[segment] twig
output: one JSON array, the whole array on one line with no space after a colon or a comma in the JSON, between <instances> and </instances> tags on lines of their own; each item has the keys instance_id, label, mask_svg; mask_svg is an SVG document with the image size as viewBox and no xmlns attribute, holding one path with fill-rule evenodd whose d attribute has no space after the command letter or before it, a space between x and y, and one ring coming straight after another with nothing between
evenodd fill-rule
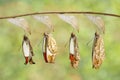
<instances>
[{"instance_id":1,"label":"twig","mask_svg":"<svg viewBox=\"0 0 120 80\"><path fill-rule=\"evenodd\" d=\"M12 16L8 16L0 17L0 19L4 19L13 18L20 17L33 15L44 14L91 14L102 15L115 17L119 17L120 19L120 15L108 13L96 12L82 12L72 11L66 12L58 11L54 11L52 12L41 12L29 13L17 15Z\"/></svg>"}]
</instances>

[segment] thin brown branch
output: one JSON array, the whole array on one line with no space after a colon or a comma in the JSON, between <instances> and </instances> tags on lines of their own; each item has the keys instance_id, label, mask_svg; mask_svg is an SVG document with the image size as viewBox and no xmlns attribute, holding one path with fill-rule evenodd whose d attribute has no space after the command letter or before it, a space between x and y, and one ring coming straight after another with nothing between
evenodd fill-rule
<instances>
[{"instance_id":1,"label":"thin brown branch","mask_svg":"<svg viewBox=\"0 0 120 80\"><path fill-rule=\"evenodd\" d=\"M33 15L44 14L93 14L100 15L109 16L116 17L120 18L120 15L108 13L96 12L80 12L72 11L66 12L58 11L54 12L55 11L51 12L40 12L30 13L17 15L12 16L8 16L0 17L0 19L4 19L13 18L20 17Z\"/></svg>"}]
</instances>

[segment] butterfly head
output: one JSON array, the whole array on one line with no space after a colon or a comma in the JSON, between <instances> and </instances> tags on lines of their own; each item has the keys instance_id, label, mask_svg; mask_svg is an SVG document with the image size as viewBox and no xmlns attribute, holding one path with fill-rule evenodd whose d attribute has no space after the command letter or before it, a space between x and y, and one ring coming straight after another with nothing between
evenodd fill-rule
<instances>
[{"instance_id":1,"label":"butterfly head","mask_svg":"<svg viewBox=\"0 0 120 80\"><path fill-rule=\"evenodd\" d=\"M28 38L25 34L24 36L24 39L25 41L29 39Z\"/></svg>"},{"instance_id":2,"label":"butterfly head","mask_svg":"<svg viewBox=\"0 0 120 80\"><path fill-rule=\"evenodd\" d=\"M75 34L73 33L71 33L71 37L75 37Z\"/></svg>"},{"instance_id":3,"label":"butterfly head","mask_svg":"<svg viewBox=\"0 0 120 80\"><path fill-rule=\"evenodd\" d=\"M95 32L95 36L97 40L99 37L100 36L98 32Z\"/></svg>"}]
</instances>

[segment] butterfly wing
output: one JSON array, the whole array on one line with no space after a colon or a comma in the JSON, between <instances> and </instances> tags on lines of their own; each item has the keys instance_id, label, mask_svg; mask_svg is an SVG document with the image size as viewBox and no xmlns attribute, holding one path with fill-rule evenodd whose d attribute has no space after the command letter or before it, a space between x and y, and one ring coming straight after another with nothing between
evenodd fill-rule
<instances>
[{"instance_id":1,"label":"butterfly wing","mask_svg":"<svg viewBox=\"0 0 120 80\"><path fill-rule=\"evenodd\" d=\"M45 62L52 63L54 63L55 59L55 56L57 52L57 48L55 39L50 36L50 34L46 34L45 32L44 36L43 45L43 50L44 58Z\"/></svg>"},{"instance_id":2,"label":"butterfly wing","mask_svg":"<svg viewBox=\"0 0 120 80\"><path fill-rule=\"evenodd\" d=\"M47 53L50 55L48 56L49 62L54 63L56 54L57 52L57 47L55 39L49 34L48 37L47 41L48 39L47 49Z\"/></svg>"},{"instance_id":3,"label":"butterfly wing","mask_svg":"<svg viewBox=\"0 0 120 80\"><path fill-rule=\"evenodd\" d=\"M42 47L44 59L46 63L48 62L47 59L46 46L46 40L47 38L45 34L44 33L43 43Z\"/></svg>"},{"instance_id":4,"label":"butterfly wing","mask_svg":"<svg viewBox=\"0 0 120 80\"><path fill-rule=\"evenodd\" d=\"M104 59L105 54L104 51L104 45L102 36L96 33L95 34L94 43L93 43L92 56L92 62L93 68L98 69L101 65Z\"/></svg>"},{"instance_id":5,"label":"butterfly wing","mask_svg":"<svg viewBox=\"0 0 120 80\"><path fill-rule=\"evenodd\" d=\"M22 44L22 48L25 59L25 64L27 64L29 60L30 51L29 46L27 42L23 40Z\"/></svg>"}]
</instances>

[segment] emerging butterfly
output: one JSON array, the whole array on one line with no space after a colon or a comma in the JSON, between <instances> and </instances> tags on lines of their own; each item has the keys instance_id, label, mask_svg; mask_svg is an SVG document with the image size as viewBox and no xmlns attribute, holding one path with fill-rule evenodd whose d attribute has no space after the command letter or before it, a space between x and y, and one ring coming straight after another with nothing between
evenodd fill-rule
<instances>
[{"instance_id":1,"label":"emerging butterfly","mask_svg":"<svg viewBox=\"0 0 120 80\"><path fill-rule=\"evenodd\" d=\"M71 64L73 68L77 68L79 63L80 57L78 50L79 50L77 39L75 35L76 34L71 33L70 41L69 45L69 49L70 53L69 58L71 62Z\"/></svg>"},{"instance_id":2,"label":"emerging butterfly","mask_svg":"<svg viewBox=\"0 0 120 80\"><path fill-rule=\"evenodd\" d=\"M23 64L28 64L28 62L31 64L35 64L35 63L32 58L33 54L34 55L32 47L30 43L30 41L26 35L24 35L22 44L22 48L25 59L25 63Z\"/></svg>"},{"instance_id":3,"label":"emerging butterfly","mask_svg":"<svg viewBox=\"0 0 120 80\"><path fill-rule=\"evenodd\" d=\"M95 31L95 36L92 50L92 66L93 68L98 69L101 65L103 61L105 56L104 49L104 44L103 40L102 35L101 35L96 32Z\"/></svg>"},{"instance_id":4,"label":"emerging butterfly","mask_svg":"<svg viewBox=\"0 0 120 80\"><path fill-rule=\"evenodd\" d=\"M55 39L49 34L48 33L44 33L43 43L43 47L42 45L44 59L46 63L54 63L56 54L57 52L57 47Z\"/></svg>"}]
</instances>

